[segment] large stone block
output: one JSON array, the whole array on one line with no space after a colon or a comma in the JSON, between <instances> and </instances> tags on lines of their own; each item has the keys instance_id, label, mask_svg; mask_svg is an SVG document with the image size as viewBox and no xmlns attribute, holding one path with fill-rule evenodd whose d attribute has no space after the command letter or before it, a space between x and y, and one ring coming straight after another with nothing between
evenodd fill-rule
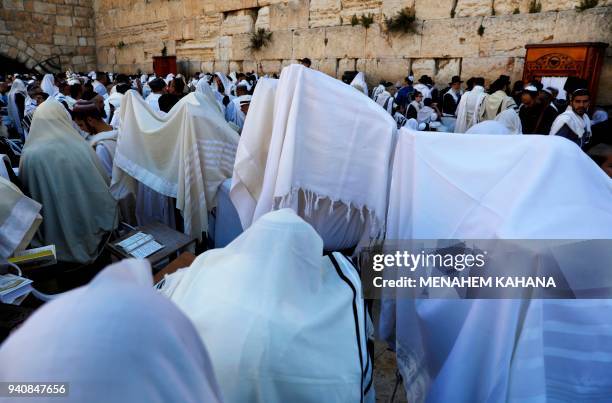
<instances>
[{"instance_id":1,"label":"large stone block","mask_svg":"<svg viewBox=\"0 0 612 403\"><path fill-rule=\"evenodd\" d=\"M422 36L417 33L387 33L380 25L376 24L367 29L366 35L365 58L394 58L392 57L402 58L419 57L421 53L421 48Z\"/></svg>"},{"instance_id":2,"label":"large stone block","mask_svg":"<svg viewBox=\"0 0 612 403\"><path fill-rule=\"evenodd\" d=\"M38 1L33 1L33 11L38 13L49 14L55 14L57 10L56 5L48 2Z\"/></svg>"},{"instance_id":3,"label":"large stone block","mask_svg":"<svg viewBox=\"0 0 612 403\"><path fill-rule=\"evenodd\" d=\"M441 19L445 19L451 17L451 11L455 2L454 0L416 0L415 5L416 18L420 20Z\"/></svg>"},{"instance_id":4,"label":"large stone block","mask_svg":"<svg viewBox=\"0 0 612 403\"><path fill-rule=\"evenodd\" d=\"M492 0L458 0L455 10L455 16L458 17L492 16Z\"/></svg>"},{"instance_id":5,"label":"large stone block","mask_svg":"<svg viewBox=\"0 0 612 403\"><path fill-rule=\"evenodd\" d=\"M269 74L280 73L281 69L281 64L280 60L262 60L259 64L259 70L261 74Z\"/></svg>"},{"instance_id":6,"label":"large stone block","mask_svg":"<svg viewBox=\"0 0 612 403\"><path fill-rule=\"evenodd\" d=\"M433 20L425 21L423 26L421 47L420 52L420 57L439 57L443 58L452 57L476 57L479 53L479 46L480 36L477 35L478 28L481 24L482 18L456 18L444 20Z\"/></svg>"},{"instance_id":7,"label":"large stone block","mask_svg":"<svg viewBox=\"0 0 612 403\"><path fill-rule=\"evenodd\" d=\"M2 0L2 7L7 10L24 10L24 4L23 0Z\"/></svg>"},{"instance_id":8,"label":"large stone block","mask_svg":"<svg viewBox=\"0 0 612 403\"><path fill-rule=\"evenodd\" d=\"M56 24L59 26L65 26L69 27L73 25L72 22L72 17L68 16L58 16L60 15L56 16Z\"/></svg>"},{"instance_id":9,"label":"large stone block","mask_svg":"<svg viewBox=\"0 0 612 403\"><path fill-rule=\"evenodd\" d=\"M489 57L467 58L463 58L461 72L463 78L466 79L470 77L484 77L487 85L497 78L501 75L510 75L511 77L516 79L516 73L515 66L517 59L513 57Z\"/></svg>"},{"instance_id":10,"label":"large stone block","mask_svg":"<svg viewBox=\"0 0 612 403\"><path fill-rule=\"evenodd\" d=\"M319 27L340 25L341 0L310 0L309 27Z\"/></svg>"},{"instance_id":11,"label":"large stone block","mask_svg":"<svg viewBox=\"0 0 612 403\"><path fill-rule=\"evenodd\" d=\"M451 80L453 76L461 74L461 59L455 58L450 59L435 59L435 73L433 77L434 81L436 85L442 88L446 87Z\"/></svg>"},{"instance_id":12,"label":"large stone block","mask_svg":"<svg viewBox=\"0 0 612 403\"><path fill-rule=\"evenodd\" d=\"M423 75L427 75L434 78L436 71L436 60L432 59L413 59L411 65L411 69L413 73L416 81Z\"/></svg>"},{"instance_id":13,"label":"large stone block","mask_svg":"<svg viewBox=\"0 0 612 403\"><path fill-rule=\"evenodd\" d=\"M253 31L255 23L256 15L253 10L240 10L242 11L233 12L226 16L221 25L221 29L220 33L223 35L231 35L235 34L248 33Z\"/></svg>"},{"instance_id":14,"label":"large stone block","mask_svg":"<svg viewBox=\"0 0 612 403\"><path fill-rule=\"evenodd\" d=\"M263 28L264 29L270 29L270 9L269 5L264 7L260 8L257 13L257 16L255 24L255 29Z\"/></svg>"},{"instance_id":15,"label":"large stone block","mask_svg":"<svg viewBox=\"0 0 612 403\"><path fill-rule=\"evenodd\" d=\"M284 59L291 58L293 51L293 32L285 30L286 31L279 31L273 32L271 39L271 43L261 49L256 51L251 51L254 57L259 60Z\"/></svg>"},{"instance_id":16,"label":"large stone block","mask_svg":"<svg viewBox=\"0 0 612 403\"><path fill-rule=\"evenodd\" d=\"M539 14L512 15L484 18L482 24L485 29L484 34L481 38L479 44L479 54L484 57L493 56L525 56L525 44L536 43L551 43L556 40L553 34L555 30L557 15L556 13L537 13ZM517 40L516 33L520 33L520 40Z\"/></svg>"},{"instance_id":17,"label":"large stone block","mask_svg":"<svg viewBox=\"0 0 612 403\"><path fill-rule=\"evenodd\" d=\"M524 1L522 0L495 0L494 3L495 15L498 16L504 15L519 14L515 11L521 12L521 6Z\"/></svg>"},{"instance_id":18,"label":"large stone block","mask_svg":"<svg viewBox=\"0 0 612 403\"><path fill-rule=\"evenodd\" d=\"M326 35L325 56L328 58L361 58L365 56L366 41L366 29L361 26L341 26L337 27L325 28Z\"/></svg>"},{"instance_id":19,"label":"large stone block","mask_svg":"<svg viewBox=\"0 0 612 403\"><path fill-rule=\"evenodd\" d=\"M296 30L293 34L293 53L292 58L299 59L306 57L313 59L321 58L324 57L325 45L325 28L317 28L315 29Z\"/></svg>"},{"instance_id":20,"label":"large stone block","mask_svg":"<svg viewBox=\"0 0 612 403\"><path fill-rule=\"evenodd\" d=\"M313 68L333 77L336 77L337 71L338 63L337 59L333 58L328 58L322 59L313 60Z\"/></svg>"},{"instance_id":21,"label":"large stone block","mask_svg":"<svg viewBox=\"0 0 612 403\"><path fill-rule=\"evenodd\" d=\"M381 12L383 4L383 0L342 0L341 5L342 9L340 15L343 22L345 24L349 23L353 15L359 16L364 15L372 15L376 19L381 20Z\"/></svg>"},{"instance_id":22,"label":"large stone block","mask_svg":"<svg viewBox=\"0 0 612 403\"><path fill-rule=\"evenodd\" d=\"M269 15L270 29L274 31L278 30L295 29L308 28L309 24L309 4L308 0L290 0L287 2L274 4L269 6Z\"/></svg>"},{"instance_id":23,"label":"large stone block","mask_svg":"<svg viewBox=\"0 0 612 403\"><path fill-rule=\"evenodd\" d=\"M342 75L347 71L355 71L356 67L356 59L340 59L342 60L338 60L337 77L337 78L341 78Z\"/></svg>"},{"instance_id":24,"label":"large stone block","mask_svg":"<svg viewBox=\"0 0 612 403\"><path fill-rule=\"evenodd\" d=\"M612 43L612 7L597 7L581 12L569 11L559 12L554 31L554 41L558 43L565 42L585 42L592 41Z\"/></svg>"}]
</instances>

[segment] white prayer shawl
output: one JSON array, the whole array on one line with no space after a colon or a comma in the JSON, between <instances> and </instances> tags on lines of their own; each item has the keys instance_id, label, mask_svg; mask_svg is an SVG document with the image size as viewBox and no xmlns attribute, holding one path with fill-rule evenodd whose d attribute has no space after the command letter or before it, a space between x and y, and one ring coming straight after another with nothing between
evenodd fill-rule
<instances>
[{"instance_id":1,"label":"white prayer shawl","mask_svg":"<svg viewBox=\"0 0 612 403\"><path fill-rule=\"evenodd\" d=\"M13 126L19 134L23 133L19 111L15 99L16 94L22 94L27 99L28 95L26 87L22 80L18 79L15 79L12 84L10 90L8 94L8 115L12 122Z\"/></svg>"},{"instance_id":2,"label":"white prayer shawl","mask_svg":"<svg viewBox=\"0 0 612 403\"><path fill-rule=\"evenodd\" d=\"M354 285L357 295L356 300L350 286L342 280L328 257L323 255L323 241L312 228L288 208L265 215L226 247L207 251L198 257L190 267L166 277L162 291L192 320L209 351L213 367L226 403L243 403L325 402L330 403L360 402L362 389L368 382L369 373L362 384L362 371L367 367L364 307L361 296L361 285L357 272L345 258L338 254L334 255L344 276ZM363 401L373 403L375 393L368 393ZM361 347L361 365L357 342ZM356 325L360 331L356 340ZM355 306L357 318L352 314Z\"/></svg>"},{"instance_id":3,"label":"white prayer shawl","mask_svg":"<svg viewBox=\"0 0 612 403\"><path fill-rule=\"evenodd\" d=\"M516 104L513 98L509 97L503 90L499 90L492 94L486 94L481 107L479 111L479 121L490 120L494 120L498 114L508 109L512 108L516 108Z\"/></svg>"},{"instance_id":4,"label":"white prayer shawl","mask_svg":"<svg viewBox=\"0 0 612 403\"><path fill-rule=\"evenodd\" d=\"M396 150L387 225L387 239L612 239L612 182L581 150L565 140L540 136L430 136L401 129ZM598 358L602 351L608 351L612 332L609 323L612 307L609 301L497 300L403 300L384 305L393 314L382 321L396 323L398 367L403 374L409 402L546 401L563 396L571 396L570 401L588 401L588 393L599 392L599 396L609 396L612 389L612 379L605 374L612 372L612 362ZM521 304L528 304L521 337L515 340L520 324ZM586 337L584 323L591 334L599 337ZM568 304L567 309L558 309L560 304ZM556 327L553 321L562 321Z\"/></svg>"},{"instance_id":5,"label":"white prayer shawl","mask_svg":"<svg viewBox=\"0 0 612 403\"><path fill-rule=\"evenodd\" d=\"M564 112L558 116L553 123L549 135L556 135L561 130L564 125L566 125L580 138L582 138L586 132L588 137L591 132L591 121L586 113L581 117L572 110L571 106L568 106L565 112Z\"/></svg>"},{"instance_id":6,"label":"white prayer shawl","mask_svg":"<svg viewBox=\"0 0 612 403\"><path fill-rule=\"evenodd\" d=\"M468 129L479 121L479 113L481 105L486 95L482 86L475 86L472 91L468 91L462 96L457 109L457 118L455 126L455 133L465 133Z\"/></svg>"},{"instance_id":7,"label":"white prayer shawl","mask_svg":"<svg viewBox=\"0 0 612 403\"><path fill-rule=\"evenodd\" d=\"M494 120L487 120L477 124L468 129L465 134L488 134L497 135L512 134L508 128L503 124Z\"/></svg>"},{"instance_id":8,"label":"white prayer shawl","mask_svg":"<svg viewBox=\"0 0 612 403\"><path fill-rule=\"evenodd\" d=\"M379 95L386 90L385 89L384 85L381 84L374 88L374 89L372 93L372 99L376 99L378 95Z\"/></svg>"},{"instance_id":9,"label":"white prayer shawl","mask_svg":"<svg viewBox=\"0 0 612 403\"><path fill-rule=\"evenodd\" d=\"M55 97L59 92L59 90L57 86L55 86L55 79L53 75L54 74L45 74L42 81L40 86L43 92L44 92L50 97Z\"/></svg>"},{"instance_id":10,"label":"white prayer shawl","mask_svg":"<svg viewBox=\"0 0 612 403\"><path fill-rule=\"evenodd\" d=\"M208 211L215 207L218 185L231 176L239 136L222 118L209 100L198 92L192 93L181 99L165 117L159 117L135 91L131 90L124 97L121 109L121 127L114 160L112 192L118 200L122 198L129 192L135 194L136 188L134 179L164 195L176 198L176 207L183 213L185 234L202 239L202 232L208 232Z\"/></svg>"},{"instance_id":11,"label":"white prayer shawl","mask_svg":"<svg viewBox=\"0 0 612 403\"><path fill-rule=\"evenodd\" d=\"M16 251L24 249L29 243L43 218L39 215L42 205L22 194L19 188L0 175L0 258L8 258ZM0 170L4 169L4 160L0 157Z\"/></svg>"},{"instance_id":12,"label":"white prayer shawl","mask_svg":"<svg viewBox=\"0 0 612 403\"><path fill-rule=\"evenodd\" d=\"M104 84L96 80L93 83L93 88L95 92L99 95L103 96L106 99L108 97L107 90Z\"/></svg>"},{"instance_id":13,"label":"white prayer shawl","mask_svg":"<svg viewBox=\"0 0 612 403\"><path fill-rule=\"evenodd\" d=\"M151 93L146 97L145 101L158 115L163 116L161 112L162 112L159 105L159 98L160 98L162 94L156 93Z\"/></svg>"},{"instance_id":14,"label":"white prayer shawl","mask_svg":"<svg viewBox=\"0 0 612 403\"><path fill-rule=\"evenodd\" d=\"M4 364L0 368L0 381L7 382L17 378L24 382L69 382L69 393L59 399L67 403L145 403L179 402L184 403L220 403L222 400L208 354L192 323L178 308L152 288L150 264L144 260L129 259L106 268L87 285L73 290L42 306L0 346L0 361Z\"/></svg>"},{"instance_id":15,"label":"white prayer shawl","mask_svg":"<svg viewBox=\"0 0 612 403\"><path fill-rule=\"evenodd\" d=\"M216 76L220 79L222 84L224 88L224 90L223 94L228 96L232 95L232 89L233 85L231 81L224 74L220 72L216 72L215 75Z\"/></svg>"},{"instance_id":16,"label":"white prayer shawl","mask_svg":"<svg viewBox=\"0 0 612 403\"><path fill-rule=\"evenodd\" d=\"M102 132L88 137L87 140L89 144L93 147L107 173L110 179L112 176L112 169L116 148L118 132L117 130L110 130L112 131Z\"/></svg>"},{"instance_id":17,"label":"white prayer shawl","mask_svg":"<svg viewBox=\"0 0 612 403\"><path fill-rule=\"evenodd\" d=\"M248 228L252 223L256 206L261 194L269 148L273 130L275 98L278 80L274 79L262 78L256 86L245 121L238 146L233 172L230 197L237 210L243 228Z\"/></svg>"},{"instance_id":18,"label":"white prayer shawl","mask_svg":"<svg viewBox=\"0 0 612 403\"><path fill-rule=\"evenodd\" d=\"M374 101L382 107L390 114L392 113L394 103L394 99L388 91L384 90L384 91L378 94L374 99Z\"/></svg>"},{"instance_id":19,"label":"white prayer shawl","mask_svg":"<svg viewBox=\"0 0 612 403\"><path fill-rule=\"evenodd\" d=\"M222 104L219 104L213 90L208 83L206 78L201 78L203 79L198 80L196 87L196 91L200 93L206 97L209 105L213 105L224 117L224 108Z\"/></svg>"},{"instance_id":20,"label":"white prayer shawl","mask_svg":"<svg viewBox=\"0 0 612 403\"><path fill-rule=\"evenodd\" d=\"M70 96L61 94L62 93L58 93L56 96L56 99L61 102L65 102L69 109L72 110L77 101L78 100L76 100Z\"/></svg>"},{"instance_id":21,"label":"white prayer shawl","mask_svg":"<svg viewBox=\"0 0 612 403\"><path fill-rule=\"evenodd\" d=\"M522 134L522 124L519 116L517 112L512 108L502 111L494 120L502 124L509 130L510 134Z\"/></svg>"},{"instance_id":22,"label":"white prayer shawl","mask_svg":"<svg viewBox=\"0 0 612 403\"><path fill-rule=\"evenodd\" d=\"M429 98L433 97L431 95L431 90L427 85L420 83L418 83L413 86L415 90L416 91L420 92L423 96L423 99Z\"/></svg>"},{"instance_id":23,"label":"white prayer shawl","mask_svg":"<svg viewBox=\"0 0 612 403\"><path fill-rule=\"evenodd\" d=\"M353 246L361 235L377 236L384 227L388 180L390 175L389 165L397 128L392 117L369 99L354 96L353 88L318 71L296 64L283 68L276 92L271 133L269 120L257 118L249 111L241 141L258 132L261 137L270 135L268 150L262 149L249 153L256 156L268 153L265 166L258 165L258 170L265 173L259 180L261 184L253 187L261 189L252 219L241 222L245 229L260 216L274 209L290 207L314 227L324 239L326 249L333 250L340 245ZM345 213L344 226L335 228L335 233L326 232L320 225L333 216L336 208ZM255 96L249 108L260 108L258 102L270 102ZM247 210L236 204L242 220ZM354 99L347 104L346 99Z\"/></svg>"},{"instance_id":24,"label":"white prayer shawl","mask_svg":"<svg viewBox=\"0 0 612 403\"><path fill-rule=\"evenodd\" d=\"M110 120L111 110L110 104L111 106L112 104L115 109L115 113L116 115L118 109L120 108L122 99L123 99L124 95L118 92L114 92L106 99L104 101L104 108L106 113L107 119L106 117L107 123L110 123L109 118Z\"/></svg>"},{"instance_id":25,"label":"white prayer shawl","mask_svg":"<svg viewBox=\"0 0 612 403\"><path fill-rule=\"evenodd\" d=\"M358 72L357 74L351 82L350 85L364 93L367 97L368 95L368 88L367 83L365 80L365 74L362 72Z\"/></svg>"},{"instance_id":26,"label":"white prayer shawl","mask_svg":"<svg viewBox=\"0 0 612 403\"><path fill-rule=\"evenodd\" d=\"M428 106L425 106L418 110L417 117L417 121L420 123L430 124L432 121L436 121L438 117L436 111L435 113L434 109Z\"/></svg>"}]
</instances>

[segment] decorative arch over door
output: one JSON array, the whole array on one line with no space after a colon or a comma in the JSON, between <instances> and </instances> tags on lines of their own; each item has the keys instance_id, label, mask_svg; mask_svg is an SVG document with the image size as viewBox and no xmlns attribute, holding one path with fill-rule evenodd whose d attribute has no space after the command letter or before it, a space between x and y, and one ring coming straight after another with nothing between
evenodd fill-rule
<instances>
[{"instance_id":1,"label":"decorative arch over door","mask_svg":"<svg viewBox=\"0 0 612 403\"><path fill-rule=\"evenodd\" d=\"M588 81L588 86L595 103L600 75L606 48L609 44L594 42L586 43L575 43L526 45L527 50L523 77L523 81L528 82L534 80L539 80L544 77L566 77L575 76Z\"/></svg>"}]
</instances>

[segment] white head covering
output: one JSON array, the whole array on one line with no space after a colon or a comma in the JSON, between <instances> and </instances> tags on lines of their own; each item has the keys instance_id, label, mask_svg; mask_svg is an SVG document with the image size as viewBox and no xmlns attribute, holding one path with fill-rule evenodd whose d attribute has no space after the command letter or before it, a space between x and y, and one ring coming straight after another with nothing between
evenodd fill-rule
<instances>
[{"instance_id":1,"label":"white head covering","mask_svg":"<svg viewBox=\"0 0 612 403\"><path fill-rule=\"evenodd\" d=\"M591 125L595 125L604 122L609 119L608 118L608 114L605 110L597 108L594 113L591 121Z\"/></svg>"},{"instance_id":2,"label":"white head covering","mask_svg":"<svg viewBox=\"0 0 612 403\"><path fill-rule=\"evenodd\" d=\"M247 91L250 91L251 89L251 85L248 81L243 79L238 83L237 87L239 86L243 86L247 88Z\"/></svg>"},{"instance_id":3,"label":"white head covering","mask_svg":"<svg viewBox=\"0 0 612 403\"><path fill-rule=\"evenodd\" d=\"M214 105L217 110L222 114L224 113L223 108L219 104L210 85L208 83L206 78L203 78L197 81L196 87L196 91L202 94L209 101L208 104L210 105Z\"/></svg>"},{"instance_id":4,"label":"white head covering","mask_svg":"<svg viewBox=\"0 0 612 403\"><path fill-rule=\"evenodd\" d=\"M92 80L96 80L97 79L97 75L95 71L90 71L92 72L89 72L87 76Z\"/></svg>"},{"instance_id":5,"label":"white head covering","mask_svg":"<svg viewBox=\"0 0 612 403\"><path fill-rule=\"evenodd\" d=\"M13 125L20 134L22 133L22 128L21 121L18 108L15 99L15 94L22 94L25 100L28 96L27 90L25 85L21 79L15 79L12 83L11 88L8 94L8 116L11 118Z\"/></svg>"},{"instance_id":6,"label":"white head covering","mask_svg":"<svg viewBox=\"0 0 612 403\"><path fill-rule=\"evenodd\" d=\"M68 262L88 263L98 255L98 248L106 233L114 229L117 223L117 205L108 188L108 176L99 159L90 145L82 138L64 106L53 98L49 98L36 109L20 162L19 176L29 196L43 205L43 222L35 240L43 244L55 244L58 260ZM65 206L70 206L69 214Z\"/></svg>"},{"instance_id":7,"label":"white head covering","mask_svg":"<svg viewBox=\"0 0 612 403\"><path fill-rule=\"evenodd\" d=\"M250 103L252 99L252 96L250 95L243 95L237 98L237 99L240 105L248 103Z\"/></svg>"},{"instance_id":8,"label":"white head covering","mask_svg":"<svg viewBox=\"0 0 612 403\"><path fill-rule=\"evenodd\" d=\"M222 402L208 355L192 323L170 302L155 291L151 285L150 265L147 261L131 259L109 266L94 278L90 284L72 291L46 304L33 314L0 348L0 360L5 363L0 370L0 381L9 381L18 379L23 382L69 382L69 394L60 400L70 403L83 403L184 402L189 403Z\"/></svg>"},{"instance_id":9,"label":"white head covering","mask_svg":"<svg viewBox=\"0 0 612 403\"><path fill-rule=\"evenodd\" d=\"M174 74L170 73L166 76L165 80L166 84L168 84L175 78Z\"/></svg>"},{"instance_id":10,"label":"white head covering","mask_svg":"<svg viewBox=\"0 0 612 403\"><path fill-rule=\"evenodd\" d=\"M466 131L466 134L490 134L494 135L501 134L511 134L510 130L503 124L499 122L492 120L488 120L477 124L473 126Z\"/></svg>"},{"instance_id":11,"label":"white head covering","mask_svg":"<svg viewBox=\"0 0 612 403\"><path fill-rule=\"evenodd\" d=\"M366 367L363 299L354 299L353 290L340 278L328 257L322 255L324 242L313 229L288 208L265 215L225 248L211 250L199 256L190 267L167 277L162 292L169 296L192 321L209 350L212 364L226 403L320 402L333 403L360 402L360 389L367 384L367 377L362 384L362 368ZM362 294L356 270L344 259L339 256L339 269L353 284L357 296ZM361 346L362 362L360 366L358 342ZM359 317L354 319L353 308ZM360 339L356 339L356 326ZM228 286L234 291L227 293Z\"/></svg>"},{"instance_id":12,"label":"white head covering","mask_svg":"<svg viewBox=\"0 0 612 403\"><path fill-rule=\"evenodd\" d=\"M41 89L51 97L54 97L59 91L58 87L56 86L55 85L55 79L53 75L54 74L45 74L41 83Z\"/></svg>"},{"instance_id":13,"label":"white head covering","mask_svg":"<svg viewBox=\"0 0 612 403\"><path fill-rule=\"evenodd\" d=\"M368 88L367 83L365 80L365 74L362 72L358 72L357 74L351 82L350 85L364 93L367 97L368 95Z\"/></svg>"},{"instance_id":14,"label":"white head covering","mask_svg":"<svg viewBox=\"0 0 612 403\"><path fill-rule=\"evenodd\" d=\"M519 115L514 109L510 108L500 112L494 120L501 123L509 130L510 134L522 134L522 124Z\"/></svg>"},{"instance_id":15,"label":"white head covering","mask_svg":"<svg viewBox=\"0 0 612 403\"><path fill-rule=\"evenodd\" d=\"M223 83L224 91L224 95L228 95L227 96L231 95L231 93L233 85L231 81L224 74L220 72L216 72L215 75L220 78L222 85ZM216 83L215 86L216 88Z\"/></svg>"},{"instance_id":16,"label":"white head covering","mask_svg":"<svg viewBox=\"0 0 612 403\"><path fill-rule=\"evenodd\" d=\"M255 188L261 190L253 216L242 222L244 229L269 210L290 207L313 225L325 241L326 249L354 246L354 238L366 234L375 236L384 227L387 193L387 182L390 176L389 163L397 128L394 119L371 100L354 96L354 89L325 74L294 63L284 68L276 91L273 116L272 132L269 131L270 123L264 120L250 119L255 113L248 113L241 141L245 141L245 136L258 136L254 144L270 144L269 150L257 148L245 151L252 155L267 155L266 165L257 168L265 173ZM333 229L326 226L337 216L339 211L346 212ZM254 97L250 107L259 108L256 103L270 101ZM232 198L239 212L242 208L239 201ZM351 103L345 101L350 98L355 98ZM252 123L262 127L249 127Z\"/></svg>"},{"instance_id":17,"label":"white head covering","mask_svg":"<svg viewBox=\"0 0 612 403\"><path fill-rule=\"evenodd\" d=\"M121 106L121 132L118 140L113 169L112 190L118 200L130 193L136 194L136 180L165 196L176 198L176 208L182 212L184 223L184 233L201 239L202 233L208 231L208 212L215 207L218 187L223 181L231 176L239 136L225 121L214 105L214 101L197 91L182 98L165 117L160 117L136 91L130 89L124 96Z\"/></svg>"}]
</instances>

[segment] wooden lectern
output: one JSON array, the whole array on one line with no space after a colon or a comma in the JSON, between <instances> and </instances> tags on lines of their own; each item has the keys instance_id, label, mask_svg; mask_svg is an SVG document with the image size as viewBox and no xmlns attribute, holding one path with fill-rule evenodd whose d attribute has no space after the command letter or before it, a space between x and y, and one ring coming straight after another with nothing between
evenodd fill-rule
<instances>
[{"instance_id":1,"label":"wooden lectern","mask_svg":"<svg viewBox=\"0 0 612 403\"><path fill-rule=\"evenodd\" d=\"M159 77L164 77L171 73L175 75L177 74L176 56L153 56L153 69L155 73Z\"/></svg>"}]
</instances>

